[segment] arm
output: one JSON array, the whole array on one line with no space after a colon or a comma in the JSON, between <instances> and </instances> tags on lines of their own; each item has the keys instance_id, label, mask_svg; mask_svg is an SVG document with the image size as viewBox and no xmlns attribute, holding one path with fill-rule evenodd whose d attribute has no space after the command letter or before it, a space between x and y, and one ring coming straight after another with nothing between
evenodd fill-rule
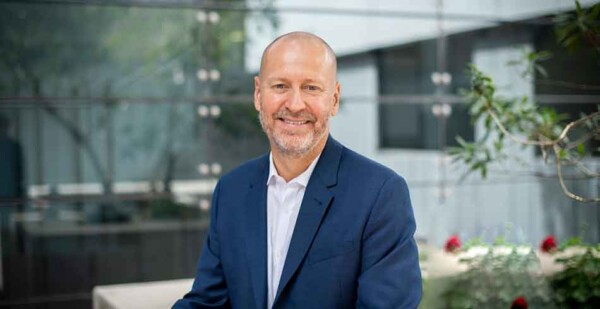
<instances>
[{"instance_id":1,"label":"arm","mask_svg":"<svg viewBox=\"0 0 600 309\"><path fill-rule=\"evenodd\" d=\"M227 287L220 259L220 248L217 230L219 184L218 183L213 194L210 219L210 225L207 238L202 251L198 264L195 279L191 291L173 305L172 309L205 308L230 308Z\"/></svg>"},{"instance_id":2,"label":"arm","mask_svg":"<svg viewBox=\"0 0 600 309\"><path fill-rule=\"evenodd\" d=\"M417 308L421 298L422 290L422 284L416 244L413 237L416 228L407 185L401 177L394 175L385 182L381 188L370 215L362 239L362 253L361 272L358 282L358 296L356 308Z\"/></svg>"}]
</instances>

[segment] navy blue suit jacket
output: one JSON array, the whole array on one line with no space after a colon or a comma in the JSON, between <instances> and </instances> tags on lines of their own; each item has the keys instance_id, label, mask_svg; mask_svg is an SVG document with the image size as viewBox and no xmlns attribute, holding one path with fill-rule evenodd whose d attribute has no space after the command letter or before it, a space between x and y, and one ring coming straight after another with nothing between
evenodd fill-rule
<instances>
[{"instance_id":1,"label":"navy blue suit jacket","mask_svg":"<svg viewBox=\"0 0 600 309\"><path fill-rule=\"evenodd\" d=\"M326 145L307 185L285 262L273 308L416 308L421 298L422 287L417 249L414 239L415 223L406 182L393 171L346 148L329 136ZM265 309L267 305L267 231L266 208L269 165L268 154L244 164L221 178L214 191L209 232L198 264L196 276L191 291L175 303L174 308L249 308Z\"/></svg>"}]
</instances>

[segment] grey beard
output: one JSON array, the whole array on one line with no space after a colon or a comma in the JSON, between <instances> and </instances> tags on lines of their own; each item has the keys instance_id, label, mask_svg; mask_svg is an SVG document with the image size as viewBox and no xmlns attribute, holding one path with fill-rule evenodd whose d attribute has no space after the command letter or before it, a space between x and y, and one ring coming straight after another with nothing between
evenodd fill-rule
<instances>
[{"instance_id":1,"label":"grey beard","mask_svg":"<svg viewBox=\"0 0 600 309\"><path fill-rule=\"evenodd\" d=\"M316 132L310 134L312 135L308 137L309 142L304 144L300 147L290 147L283 141L277 138L274 133L270 131L267 127L265 123L264 116L262 110L258 114L259 121L263 130L267 136L272 145L273 145L284 155L293 158L299 158L309 153L327 132L326 128L321 132ZM324 120L328 122L328 119Z\"/></svg>"}]
</instances>

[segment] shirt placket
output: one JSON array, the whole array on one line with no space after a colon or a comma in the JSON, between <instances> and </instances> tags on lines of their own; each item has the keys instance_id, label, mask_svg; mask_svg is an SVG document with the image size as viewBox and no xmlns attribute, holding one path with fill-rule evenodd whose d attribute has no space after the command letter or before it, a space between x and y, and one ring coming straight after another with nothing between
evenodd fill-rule
<instances>
[{"instance_id":1,"label":"shirt placket","mask_svg":"<svg viewBox=\"0 0 600 309\"><path fill-rule=\"evenodd\" d=\"M285 258L287 254L287 248L286 244L291 235L290 234L291 232L289 227L291 218L292 206L292 200L294 192L294 183L282 183L283 189L279 201L279 206L277 210L279 213L277 225L277 242L277 248L275 252L275 263L274 267L276 267L278 271L278 276L274 280L274 290L277 290L277 288L284 265Z\"/></svg>"},{"instance_id":2,"label":"shirt placket","mask_svg":"<svg viewBox=\"0 0 600 309\"><path fill-rule=\"evenodd\" d=\"M271 222L272 223L271 227L270 240L271 249L269 253L270 255L271 273L270 277L272 290L272 298L274 298L277 288L276 284L279 279L276 275L278 271L278 254L279 246L278 236L280 233L280 207L282 200L281 191L281 187L284 183L281 183L280 179L276 177L273 184L274 188L273 192L275 200L275 207L271 208L273 218Z\"/></svg>"},{"instance_id":3,"label":"shirt placket","mask_svg":"<svg viewBox=\"0 0 600 309\"><path fill-rule=\"evenodd\" d=\"M282 211L282 206L284 202L285 198L284 193L285 187L285 183L278 178L276 182L275 194L276 204L273 209L275 213L274 219L274 228L273 232L271 236L273 240L272 245L273 250L271 251L272 257L273 268L272 284L273 294L275 294L277 290L281 269L282 258L280 253L281 249L281 237L283 224Z\"/></svg>"}]
</instances>

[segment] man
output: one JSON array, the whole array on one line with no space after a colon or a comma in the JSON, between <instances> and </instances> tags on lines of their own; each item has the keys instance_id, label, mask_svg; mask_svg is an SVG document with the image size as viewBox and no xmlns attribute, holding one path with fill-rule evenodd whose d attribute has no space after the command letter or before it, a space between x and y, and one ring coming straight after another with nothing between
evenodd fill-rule
<instances>
[{"instance_id":1,"label":"man","mask_svg":"<svg viewBox=\"0 0 600 309\"><path fill-rule=\"evenodd\" d=\"M214 191L208 236L200 258L192 290L176 303L173 308L416 308L421 297L421 281L417 250L414 238L415 224L407 187L403 179L392 171L349 150L329 136L329 117L335 116L339 108L340 86L336 79L336 60L334 52L322 39L309 33L294 32L279 37L267 47L263 54L259 76L255 78L254 102L262 126L270 142L271 153L246 163L221 178Z\"/></svg>"}]
</instances>

